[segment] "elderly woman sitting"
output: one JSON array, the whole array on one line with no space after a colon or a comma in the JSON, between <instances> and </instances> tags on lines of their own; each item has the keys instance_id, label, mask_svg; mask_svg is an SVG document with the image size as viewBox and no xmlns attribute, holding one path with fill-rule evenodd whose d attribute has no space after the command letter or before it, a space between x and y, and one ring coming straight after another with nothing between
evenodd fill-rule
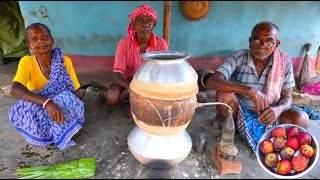
<instances>
[{"instance_id":1,"label":"elderly woman sitting","mask_svg":"<svg viewBox=\"0 0 320 180\"><path fill-rule=\"evenodd\" d=\"M9 118L13 126L22 134L26 141L35 146L42 147L47 146L53 143L61 150L76 144L74 140L80 135L82 129L82 125L84 121L84 103L78 98L78 94L76 90L81 86L75 73L71 60L68 56L64 55L59 48L53 48L54 39L51 37L51 33L46 25L39 23L34 23L26 28L26 38L28 47L34 52L34 55L27 55L21 58L17 71L12 84L11 95L20 99L18 102L9 109Z\"/></svg>"}]
</instances>

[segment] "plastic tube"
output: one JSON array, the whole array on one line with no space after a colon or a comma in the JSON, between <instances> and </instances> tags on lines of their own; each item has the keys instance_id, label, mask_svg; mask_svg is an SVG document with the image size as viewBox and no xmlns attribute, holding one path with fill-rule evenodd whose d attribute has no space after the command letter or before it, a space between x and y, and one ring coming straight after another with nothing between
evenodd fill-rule
<instances>
[{"instance_id":1,"label":"plastic tube","mask_svg":"<svg viewBox=\"0 0 320 180\"><path fill-rule=\"evenodd\" d=\"M197 102L196 107L196 108L201 107L207 105L224 105L228 107L228 108L232 110L232 109L228 104L220 102L214 102L200 103Z\"/></svg>"}]
</instances>

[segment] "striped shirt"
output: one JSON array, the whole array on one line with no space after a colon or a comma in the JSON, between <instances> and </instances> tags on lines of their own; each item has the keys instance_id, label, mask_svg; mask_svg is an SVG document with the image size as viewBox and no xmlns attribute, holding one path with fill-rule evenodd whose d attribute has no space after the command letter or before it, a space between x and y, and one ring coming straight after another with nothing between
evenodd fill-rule
<instances>
[{"instance_id":1,"label":"striped shirt","mask_svg":"<svg viewBox=\"0 0 320 180\"><path fill-rule=\"evenodd\" d=\"M267 83L268 78L268 74L272 66L273 60L273 56L270 56L267 66L263 72L259 80L257 73L256 68L253 61L252 55L250 49L241 49L232 54L216 71L218 71L224 74L225 78L233 82L239 83L243 85L250 86L262 92L263 92ZM286 66L285 75L284 81L282 86L282 90L294 87L295 85L294 77L291 59L288 58ZM246 104L247 108L251 109L255 109L254 103L250 100L248 96L243 94L236 94L239 100L245 104Z\"/></svg>"}]
</instances>

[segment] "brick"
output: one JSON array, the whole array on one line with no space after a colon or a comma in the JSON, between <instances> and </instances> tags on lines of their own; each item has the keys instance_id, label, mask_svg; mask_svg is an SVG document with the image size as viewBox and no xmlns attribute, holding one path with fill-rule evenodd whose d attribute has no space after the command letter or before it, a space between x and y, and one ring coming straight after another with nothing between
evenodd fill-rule
<instances>
[{"instance_id":1,"label":"brick","mask_svg":"<svg viewBox=\"0 0 320 180\"><path fill-rule=\"evenodd\" d=\"M222 147L219 141L216 148L217 152L217 154L221 157L222 157L227 160L234 160L236 157L238 153L238 150L236 146L235 145L226 147Z\"/></svg>"},{"instance_id":2,"label":"brick","mask_svg":"<svg viewBox=\"0 0 320 180\"><path fill-rule=\"evenodd\" d=\"M242 169L242 164L240 161L236 160L226 160L222 158L218 155L216 147L213 147L210 152L210 156L214 164L218 170L221 176L228 174L240 174Z\"/></svg>"}]
</instances>

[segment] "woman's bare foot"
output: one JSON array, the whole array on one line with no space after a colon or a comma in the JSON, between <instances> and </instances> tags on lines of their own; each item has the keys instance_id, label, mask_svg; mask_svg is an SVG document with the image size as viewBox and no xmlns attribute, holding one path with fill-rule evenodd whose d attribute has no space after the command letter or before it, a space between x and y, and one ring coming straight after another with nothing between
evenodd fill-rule
<instances>
[{"instance_id":1,"label":"woman's bare foot","mask_svg":"<svg viewBox=\"0 0 320 180\"><path fill-rule=\"evenodd\" d=\"M33 145L33 147L42 149L43 148L45 147L41 146Z\"/></svg>"},{"instance_id":2,"label":"woman's bare foot","mask_svg":"<svg viewBox=\"0 0 320 180\"><path fill-rule=\"evenodd\" d=\"M72 140L76 140L81 134L82 133L82 129L81 129L70 139Z\"/></svg>"}]
</instances>

